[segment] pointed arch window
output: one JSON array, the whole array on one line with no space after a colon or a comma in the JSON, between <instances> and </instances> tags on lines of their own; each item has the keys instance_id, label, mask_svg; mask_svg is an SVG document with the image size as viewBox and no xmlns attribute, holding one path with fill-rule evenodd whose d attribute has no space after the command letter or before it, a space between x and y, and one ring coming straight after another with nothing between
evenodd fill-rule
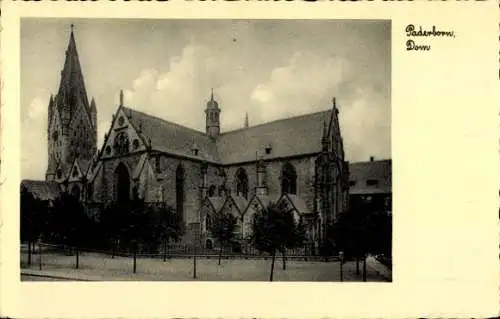
<instances>
[{"instance_id":1,"label":"pointed arch window","mask_svg":"<svg viewBox=\"0 0 500 319\"><path fill-rule=\"evenodd\" d=\"M181 164L180 163L177 167L176 172L176 209L177 213L181 214L183 213L184 197L184 170Z\"/></svg>"},{"instance_id":2,"label":"pointed arch window","mask_svg":"<svg viewBox=\"0 0 500 319\"><path fill-rule=\"evenodd\" d=\"M210 215L211 214L207 214L206 216L205 225L206 227L205 228L208 233L212 227L212 219Z\"/></svg>"},{"instance_id":3,"label":"pointed arch window","mask_svg":"<svg viewBox=\"0 0 500 319\"><path fill-rule=\"evenodd\" d=\"M91 181L88 185L87 183L87 191L86 193L88 202L89 201L91 201L93 196L93 185Z\"/></svg>"},{"instance_id":4,"label":"pointed arch window","mask_svg":"<svg viewBox=\"0 0 500 319\"><path fill-rule=\"evenodd\" d=\"M211 185L208 190L208 196L211 197L215 196L216 192L216 187L215 185Z\"/></svg>"},{"instance_id":5,"label":"pointed arch window","mask_svg":"<svg viewBox=\"0 0 500 319\"><path fill-rule=\"evenodd\" d=\"M128 170L124 163L120 163L115 171L115 200L119 202L127 202L130 200L131 190L131 186L130 175Z\"/></svg>"},{"instance_id":6,"label":"pointed arch window","mask_svg":"<svg viewBox=\"0 0 500 319\"><path fill-rule=\"evenodd\" d=\"M74 198L78 200L80 199L80 189L78 185L75 185L72 189L71 193Z\"/></svg>"},{"instance_id":7,"label":"pointed arch window","mask_svg":"<svg viewBox=\"0 0 500 319\"><path fill-rule=\"evenodd\" d=\"M281 175L281 192L283 193L292 194L296 195L297 191L297 176L296 171L293 165L287 162L283 164Z\"/></svg>"},{"instance_id":8,"label":"pointed arch window","mask_svg":"<svg viewBox=\"0 0 500 319\"><path fill-rule=\"evenodd\" d=\"M241 196L245 198L248 198L248 188L249 190L248 183L248 177L246 171L242 168L241 168L237 170L236 175L236 190L237 196Z\"/></svg>"},{"instance_id":9,"label":"pointed arch window","mask_svg":"<svg viewBox=\"0 0 500 319\"><path fill-rule=\"evenodd\" d=\"M218 194L219 196L223 196L226 195L226 191L227 191L225 186L224 185L220 185L218 189Z\"/></svg>"},{"instance_id":10,"label":"pointed arch window","mask_svg":"<svg viewBox=\"0 0 500 319\"><path fill-rule=\"evenodd\" d=\"M120 132L115 138L113 147L116 155L123 155L128 153L129 151L129 140L128 136L126 132Z\"/></svg>"}]
</instances>

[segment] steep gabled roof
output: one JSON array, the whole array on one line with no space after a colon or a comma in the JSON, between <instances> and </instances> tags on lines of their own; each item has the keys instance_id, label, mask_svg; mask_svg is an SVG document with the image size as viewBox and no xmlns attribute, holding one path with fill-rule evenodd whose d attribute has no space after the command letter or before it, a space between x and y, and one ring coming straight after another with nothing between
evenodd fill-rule
<instances>
[{"instance_id":1,"label":"steep gabled roof","mask_svg":"<svg viewBox=\"0 0 500 319\"><path fill-rule=\"evenodd\" d=\"M277 194L273 194L264 196L261 196L254 194L252 198L248 201L248 206L244 209L243 214L247 214L246 213L250 207L251 208L252 204L256 204L262 208L266 207L270 202L272 202L276 203L280 200L281 196L281 195Z\"/></svg>"},{"instance_id":2,"label":"steep gabled roof","mask_svg":"<svg viewBox=\"0 0 500 319\"><path fill-rule=\"evenodd\" d=\"M230 195L232 194L228 195L224 205L229 201L235 205L240 215L243 215L248 205L248 202L244 197L240 196Z\"/></svg>"},{"instance_id":3,"label":"steep gabled roof","mask_svg":"<svg viewBox=\"0 0 500 319\"><path fill-rule=\"evenodd\" d=\"M331 121L332 110L318 112L275 121L251 127L223 133L214 139L202 132L152 116L142 112L134 110L128 107L120 106L137 133L146 145L152 144L150 149L170 154L225 165L256 161L257 154L262 155L264 159L270 159L315 154L319 153L322 149L323 125ZM270 151L268 154L264 151L270 146ZM193 153L195 149L199 150L197 154Z\"/></svg>"},{"instance_id":4,"label":"steep gabled roof","mask_svg":"<svg viewBox=\"0 0 500 319\"><path fill-rule=\"evenodd\" d=\"M241 215L242 214L243 214L245 210L248 205L248 200L245 198L241 196L232 196L231 194L231 197L233 201L237 207Z\"/></svg>"},{"instance_id":5,"label":"steep gabled roof","mask_svg":"<svg viewBox=\"0 0 500 319\"><path fill-rule=\"evenodd\" d=\"M176 155L185 156L201 159L213 162L217 162L216 143L208 137L205 133L170 122L126 107L122 107L125 113L136 130L142 137L145 143L151 142L151 146L152 150L161 151ZM193 154L193 147L195 144L198 149L198 155Z\"/></svg>"},{"instance_id":6,"label":"steep gabled roof","mask_svg":"<svg viewBox=\"0 0 500 319\"><path fill-rule=\"evenodd\" d=\"M225 202L225 197L215 196L213 197L206 197L206 198L210 203L217 214L220 211L223 206Z\"/></svg>"},{"instance_id":7,"label":"steep gabled roof","mask_svg":"<svg viewBox=\"0 0 500 319\"><path fill-rule=\"evenodd\" d=\"M301 215L305 215L312 214L306 203L303 199L296 195L290 194L286 194L280 199L283 200L286 198L291 202L295 210Z\"/></svg>"},{"instance_id":8,"label":"steep gabled roof","mask_svg":"<svg viewBox=\"0 0 500 319\"><path fill-rule=\"evenodd\" d=\"M374 161L351 163L349 165L349 181L350 185L349 194L367 194L388 193L392 192L392 160L374 160ZM368 182L373 181L375 182Z\"/></svg>"},{"instance_id":9,"label":"steep gabled roof","mask_svg":"<svg viewBox=\"0 0 500 319\"><path fill-rule=\"evenodd\" d=\"M77 158L76 161L81 171L82 176L86 176L88 172L90 166L92 162L92 160L83 158Z\"/></svg>"},{"instance_id":10,"label":"steep gabled roof","mask_svg":"<svg viewBox=\"0 0 500 319\"><path fill-rule=\"evenodd\" d=\"M21 183L21 187L24 187L29 192L36 198L42 200L54 200L60 196L61 191L59 187L58 183L51 181L27 180L23 180Z\"/></svg>"},{"instance_id":11,"label":"steep gabled roof","mask_svg":"<svg viewBox=\"0 0 500 319\"><path fill-rule=\"evenodd\" d=\"M323 123L330 120L331 114L331 110L329 110L270 122L252 127L237 130L221 134L218 138L217 143L217 149L221 164L229 164L253 161L256 161L256 152L263 154L266 159L285 157L317 153L322 149L321 143ZM265 155L265 149L269 144L271 147L271 154Z\"/></svg>"}]
</instances>

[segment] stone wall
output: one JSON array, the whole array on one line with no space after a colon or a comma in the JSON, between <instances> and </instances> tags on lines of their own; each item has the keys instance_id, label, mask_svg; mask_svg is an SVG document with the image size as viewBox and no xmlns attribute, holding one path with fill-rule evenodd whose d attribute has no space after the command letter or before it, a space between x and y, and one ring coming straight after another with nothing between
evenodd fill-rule
<instances>
[{"instance_id":1,"label":"stone wall","mask_svg":"<svg viewBox=\"0 0 500 319\"><path fill-rule=\"evenodd\" d=\"M315 192L315 156L306 156L287 160L295 168L297 175L297 195L305 200L310 210L314 212ZM249 199L254 195L257 184L257 178L256 163L247 163L240 165L232 165L224 167L227 177L227 184L233 194L236 194L236 172L241 168L245 169L248 177L249 185ZM274 160L266 161L266 175L265 180L268 190L268 194L281 194L281 173L282 167L285 162L284 160Z\"/></svg>"}]
</instances>

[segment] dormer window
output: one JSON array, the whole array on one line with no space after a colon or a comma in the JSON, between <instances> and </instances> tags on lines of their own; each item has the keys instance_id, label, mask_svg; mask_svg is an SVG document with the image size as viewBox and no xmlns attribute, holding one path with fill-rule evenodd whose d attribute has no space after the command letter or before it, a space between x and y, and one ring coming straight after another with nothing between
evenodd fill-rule
<instances>
[{"instance_id":1,"label":"dormer window","mask_svg":"<svg viewBox=\"0 0 500 319\"><path fill-rule=\"evenodd\" d=\"M199 152L199 147L196 142L193 142L192 148L191 149L194 156L198 156Z\"/></svg>"},{"instance_id":2,"label":"dormer window","mask_svg":"<svg viewBox=\"0 0 500 319\"><path fill-rule=\"evenodd\" d=\"M270 154L272 150L272 148L271 144L268 144L265 148L265 152L266 154Z\"/></svg>"},{"instance_id":3,"label":"dormer window","mask_svg":"<svg viewBox=\"0 0 500 319\"><path fill-rule=\"evenodd\" d=\"M118 123L121 127L123 125L125 120L124 120L123 116L120 116L118 120Z\"/></svg>"},{"instance_id":4,"label":"dormer window","mask_svg":"<svg viewBox=\"0 0 500 319\"><path fill-rule=\"evenodd\" d=\"M73 170L72 176L75 177L78 175L78 172L76 168Z\"/></svg>"},{"instance_id":5,"label":"dormer window","mask_svg":"<svg viewBox=\"0 0 500 319\"><path fill-rule=\"evenodd\" d=\"M62 178L62 170L60 169L58 169L56 174L58 179Z\"/></svg>"}]
</instances>

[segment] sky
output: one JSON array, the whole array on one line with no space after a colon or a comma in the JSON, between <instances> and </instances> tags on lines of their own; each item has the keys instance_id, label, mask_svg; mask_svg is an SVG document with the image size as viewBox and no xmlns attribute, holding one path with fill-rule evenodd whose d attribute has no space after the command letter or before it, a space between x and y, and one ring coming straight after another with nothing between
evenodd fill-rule
<instances>
[{"instance_id":1,"label":"sky","mask_svg":"<svg viewBox=\"0 0 500 319\"><path fill-rule=\"evenodd\" d=\"M124 105L198 130L205 131L204 109L212 88L221 109L221 128L223 132L243 127L246 112L251 126L278 119L326 110L332 108L332 97L336 98L347 161L367 161L371 155L379 159L391 158L391 21L340 20L199 20L37 19L22 19L21 26L21 178L26 179L44 179L47 162L47 114L50 95L57 92L72 23L89 100L95 98L98 114L98 148L102 145L104 135L109 129L113 113L117 110L120 90L124 90Z\"/></svg>"}]
</instances>

